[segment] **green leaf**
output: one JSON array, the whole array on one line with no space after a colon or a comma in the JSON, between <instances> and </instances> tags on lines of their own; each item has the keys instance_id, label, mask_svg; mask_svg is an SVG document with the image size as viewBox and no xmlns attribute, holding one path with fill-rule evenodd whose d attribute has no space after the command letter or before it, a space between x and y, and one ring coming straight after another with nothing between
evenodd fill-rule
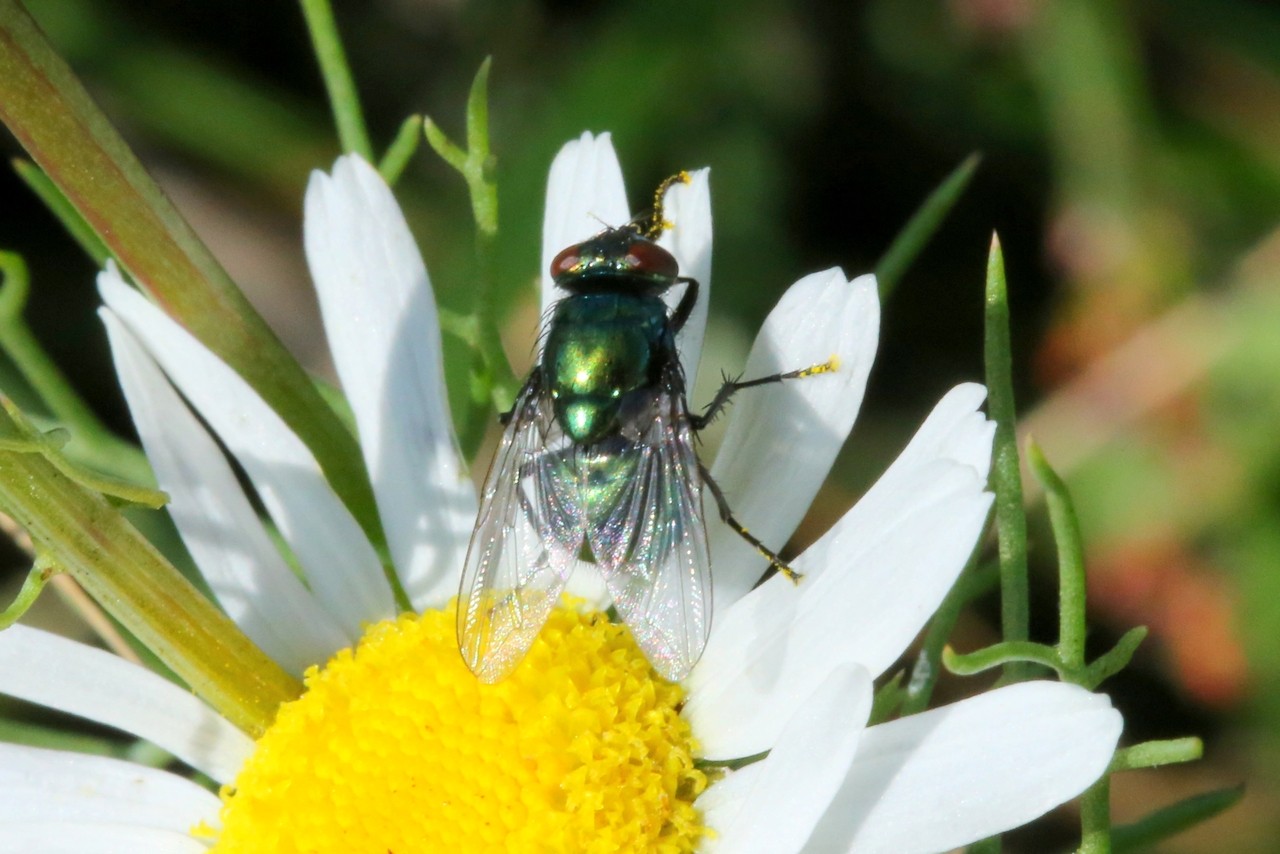
<instances>
[{"instance_id":1,"label":"green leaf","mask_svg":"<svg viewBox=\"0 0 1280 854\"><path fill-rule=\"evenodd\" d=\"M1115 827L1112 831L1112 854L1120 854L1143 850L1220 814L1240 801L1245 793L1245 786L1241 784L1197 795L1156 811L1134 823Z\"/></svg>"},{"instance_id":2,"label":"green leaf","mask_svg":"<svg viewBox=\"0 0 1280 854\"><path fill-rule=\"evenodd\" d=\"M1025 641L1029 636L1029 607L1026 524L1017 445L1007 287L1003 258L998 236L993 235L988 264L985 297L985 359L990 415L996 424L991 479L995 495L995 515L1001 579L1002 634L1006 642ZM1008 682L1028 677L1028 670L1016 659L1012 659L1004 675Z\"/></svg>"},{"instance_id":3,"label":"green leaf","mask_svg":"<svg viewBox=\"0 0 1280 854\"><path fill-rule=\"evenodd\" d=\"M934 235L946 217L965 192L981 160L980 154L976 152L966 157L928 197L907 222L877 263L875 270L881 301L887 300L903 275Z\"/></svg>"},{"instance_id":4,"label":"green leaf","mask_svg":"<svg viewBox=\"0 0 1280 854\"><path fill-rule=\"evenodd\" d=\"M1198 737L1187 737L1178 739L1150 741L1117 750L1110 766L1111 773L1137 769L1149 768L1198 760L1203 754L1203 743Z\"/></svg>"},{"instance_id":5,"label":"green leaf","mask_svg":"<svg viewBox=\"0 0 1280 854\"><path fill-rule=\"evenodd\" d=\"M876 691L867 725L871 726L889 720L895 713L901 705L906 695L903 683L906 671L899 670L882 686Z\"/></svg>"},{"instance_id":6,"label":"green leaf","mask_svg":"<svg viewBox=\"0 0 1280 854\"><path fill-rule=\"evenodd\" d=\"M1063 663L1056 648L1028 641L1007 641L998 643L970 653L958 654L948 647L943 650L942 662L949 671L959 676L971 676L999 666L1015 663L1043 665L1065 676L1068 672Z\"/></svg>"},{"instance_id":7,"label":"green leaf","mask_svg":"<svg viewBox=\"0 0 1280 854\"><path fill-rule=\"evenodd\" d=\"M1086 584L1083 543L1078 517L1065 483L1049 464L1038 445L1032 440L1028 440L1027 451L1030 468L1044 488L1052 528L1058 551L1059 575L1059 649L1062 659L1070 668L1081 668L1085 662L1086 610Z\"/></svg>"},{"instance_id":8,"label":"green leaf","mask_svg":"<svg viewBox=\"0 0 1280 854\"><path fill-rule=\"evenodd\" d=\"M50 578L60 570L44 555L39 555L13 602L0 613L0 630L7 629L19 620L35 602Z\"/></svg>"},{"instance_id":9,"label":"green leaf","mask_svg":"<svg viewBox=\"0 0 1280 854\"><path fill-rule=\"evenodd\" d=\"M1123 635L1113 648L1085 667L1079 684L1091 690L1096 689L1100 684L1126 667L1134 654L1147 635L1149 630L1144 626L1132 628Z\"/></svg>"},{"instance_id":10,"label":"green leaf","mask_svg":"<svg viewBox=\"0 0 1280 854\"><path fill-rule=\"evenodd\" d=\"M410 115L401 125L394 139L378 166L380 174L390 187L395 185L417 149L421 137L419 130L424 118L417 115Z\"/></svg>"}]
</instances>

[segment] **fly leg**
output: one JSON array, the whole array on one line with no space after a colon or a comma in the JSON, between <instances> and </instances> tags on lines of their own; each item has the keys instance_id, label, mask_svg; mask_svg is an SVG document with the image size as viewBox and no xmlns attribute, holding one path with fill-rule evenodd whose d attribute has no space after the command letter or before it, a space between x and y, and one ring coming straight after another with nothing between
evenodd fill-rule
<instances>
[{"instance_id":1,"label":"fly leg","mask_svg":"<svg viewBox=\"0 0 1280 854\"><path fill-rule=\"evenodd\" d=\"M833 355L828 361L797 370L775 374L744 381L739 378L731 379L726 375L720 388L710 403L700 415L689 415L691 425L695 431L702 430L719 415L738 391L747 388L833 372L839 368L839 358Z\"/></svg>"},{"instance_id":2,"label":"fly leg","mask_svg":"<svg viewBox=\"0 0 1280 854\"><path fill-rule=\"evenodd\" d=\"M781 573L794 583L798 583L803 576L794 570L773 551L751 533L734 515L722 491L705 465L699 461L699 470L703 481L709 489L716 503L721 519L733 530L769 561L771 567Z\"/></svg>"}]
</instances>

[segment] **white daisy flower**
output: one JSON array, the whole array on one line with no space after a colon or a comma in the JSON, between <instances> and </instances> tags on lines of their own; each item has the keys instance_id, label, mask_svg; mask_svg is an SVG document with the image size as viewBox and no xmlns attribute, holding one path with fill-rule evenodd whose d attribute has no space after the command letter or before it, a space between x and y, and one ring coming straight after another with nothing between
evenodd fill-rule
<instances>
[{"instance_id":1,"label":"white daisy flower","mask_svg":"<svg viewBox=\"0 0 1280 854\"><path fill-rule=\"evenodd\" d=\"M1122 726L1106 697L1058 683L1026 682L890 723L867 727L873 684L917 634L955 580L985 524L992 425L979 413L985 389L963 384L944 396L899 458L855 507L792 563L805 577L797 587L779 575L754 588L765 560L718 522L711 528L716 611L707 651L682 685L658 680L621 626L571 608L559 608L521 666L498 685L480 685L458 656L450 607L478 503L454 441L444 388L438 321L426 270L390 190L369 165L350 155L311 180L306 199L306 247L339 377L353 411L393 563L420 616L399 615L375 549L327 483L310 452L247 384L110 268L102 274L103 316L128 402L180 534L220 604L254 642L309 686L256 743L183 688L108 653L20 625L0 634L0 691L145 738L226 787L220 797L180 775L108 758L0 744L0 852L370 851L379 854L446 850L942 851L1023 824L1082 791L1105 770ZM835 374L745 392L736 400L713 472L743 521L768 544L784 544L815 495L856 416L877 343L878 301L874 279L832 269L797 281L766 321L745 368L751 377L840 357ZM585 134L556 157L548 188L543 271L557 251L630 216L610 137ZM666 244L686 274L710 284L711 217L706 169L668 194ZM301 569L299 577L277 549L222 450L240 465ZM705 319L705 294L678 345L689 376L697 364ZM734 772L708 771L697 760L730 760L767 752L767 757ZM554 296L544 276L544 307Z\"/></svg>"}]
</instances>

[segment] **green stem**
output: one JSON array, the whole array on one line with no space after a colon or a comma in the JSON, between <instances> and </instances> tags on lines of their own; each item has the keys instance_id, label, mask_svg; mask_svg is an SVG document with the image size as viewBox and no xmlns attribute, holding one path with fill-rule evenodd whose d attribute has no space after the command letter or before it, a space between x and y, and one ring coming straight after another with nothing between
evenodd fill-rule
<instances>
[{"instance_id":1,"label":"green stem","mask_svg":"<svg viewBox=\"0 0 1280 854\"><path fill-rule=\"evenodd\" d=\"M254 737L265 731L280 704L298 696L302 686L252 643L224 613L202 596L103 496L90 492L63 475L42 454L0 452L0 507L30 535L38 550L53 564L67 572L198 694L230 721ZM28 438L31 430L0 410L0 440L17 442Z\"/></svg>"},{"instance_id":2,"label":"green stem","mask_svg":"<svg viewBox=\"0 0 1280 854\"><path fill-rule=\"evenodd\" d=\"M1065 664L1075 670L1085 665L1086 618L1086 582L1082 538L1078 517L1065 483L1049 464L1038 445L1030 439L1027 444L1028 461L1031 469L1044 488L1046 501L1058 552L1059 578L1059 652Z\"/></svg>"},{"instance_id":3,"label":"green stem","mask_svg":"<svg viewBox=\"0 0 1280 854\"><path fill-rule=\"evenodd\" d=\"M996 836L971 844L967 850L968 854L1000 854L1002 848L1000 836Z\"/></svg>"},{"instance_id":4,"label":"green stem","mask_svg":"<svg viewBox=\"0 0 1280 854\"><path fill-rule=\"evenodd\" d=\"M1111 854L1110 804L1110 778L1108 772L1082 795L1080 804L1082 836L1079 854Z\"/></svg>"},{"instance_id":5,"label":"green stem","mask_svg":"<svg viewBox=\"0 0 1280 854\"><path fill-rule=\"evenodd\" d=\"M1029 600L1027 570L1026 525L1017 446L1007 288L1003 258L998 236L993 235L987 272L985 299L985 358L990 414L996 425L993 453L992 482L996 496L995 511L1001 580L1002 633L1005 641L1025 641L1029 636ZM1004 680L1014 682L1028 677L1029 671L1022 663L1014 661L1005 669Z\"/></svg>"},{"instance_id":6,"label":"green stem","mask_svg":"<svg viewBox=\"0 0 1280 854\"><path fill-rule=\"evenodd\" d=\"M376 162L354 82L332 11L328 0L301 0L301 5L329 98L341 144L344 151L358 154L371 163Z\"/></svg>"},{"instance_id":7,"label":"green stem","mask_svg":"<svg viewBox=\"0 0 1280 854\"><path fill-rule=\"evenodd\" d=\"M145 170L17 0L0 1L0 118L131 276L167 311L237 372L269 403L314 454L328 479L377 546L386 542L356 440L326 405L307 376Z\"/></svg>"}]
</instances>

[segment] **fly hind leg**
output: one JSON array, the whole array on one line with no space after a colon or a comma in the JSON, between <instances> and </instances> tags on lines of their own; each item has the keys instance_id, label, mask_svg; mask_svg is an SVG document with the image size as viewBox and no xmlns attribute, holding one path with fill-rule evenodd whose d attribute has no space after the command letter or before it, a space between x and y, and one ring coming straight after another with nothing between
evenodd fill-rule
<instances>
[{"instance_id":1,"label":"fly hind leg","mask_svg":"<svg viewBox=\"0 0 1280 854\"><path fill-rule=\"evenodd\" d=\"M733 530L769 561L770 566L785 576L794 583L798 583L803 576L794 570L778 555L750 532L734 515L722 491L705 465L699 462L699 470L703 481L710 491L715 501L721 519Z\"/></svg>"},{"instance_id":2,"label":"fly hind leg","mask_svg":"<svg viewBox=\"0 0 1280 854\"><path fill-rule=\"evenodd\" d=\"M732 379L725 375L721 386L710 403L701 414L689 416L691 425L695 431L701 430L715 420L738 391L752 387L819 375L836 371L839 367L839 358L833 355L828 361L797 370L775 374L744 381L739 378Z\"/></svg>"}]
</instances>

